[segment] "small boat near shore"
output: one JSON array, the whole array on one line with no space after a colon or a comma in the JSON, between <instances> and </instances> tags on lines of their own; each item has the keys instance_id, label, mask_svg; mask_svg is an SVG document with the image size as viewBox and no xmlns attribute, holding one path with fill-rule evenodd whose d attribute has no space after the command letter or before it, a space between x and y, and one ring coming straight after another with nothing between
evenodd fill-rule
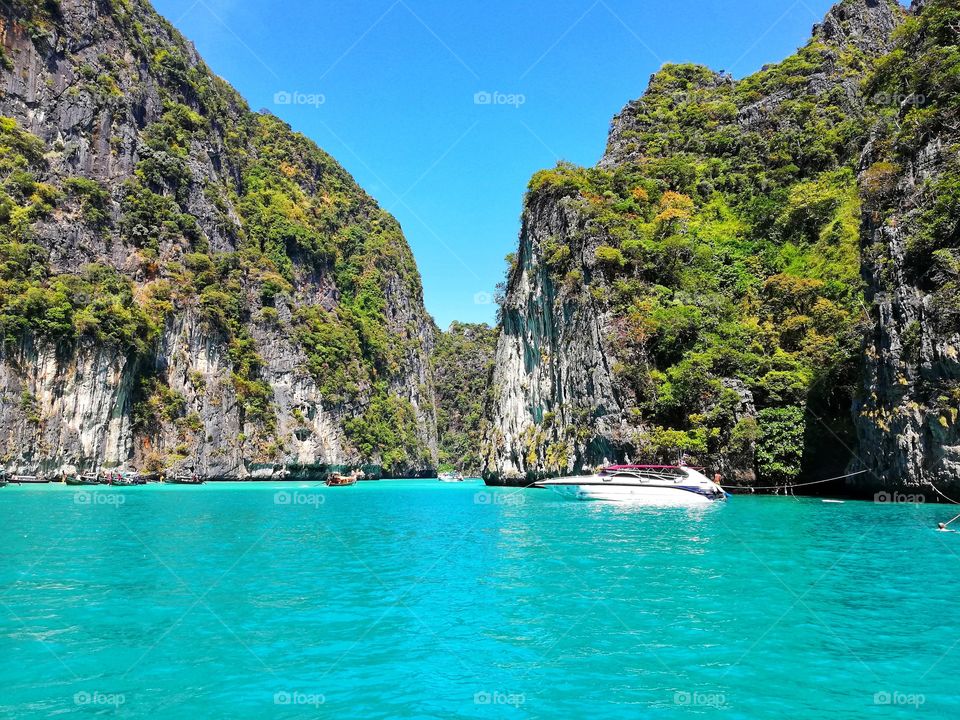
<instances>
[{"instance_id":1,"label":"small boat near shore","mask_svg":"<svg viewBox=\"0 0 960 720\"><path fill-rule=\"evenodd\" d=\"M168 474L163 476L162 481L167 484L186 485L200 485L204 484L205 480L197 471L196 463L182 464L173 474Z\"/></svg>"},{"instance_id":2,"label":"small boat near shore","mask_svg":"<svg viewBox=\"0 0 960 720\"><path fill-rule=\"evenodd\" d=\"M605 468L593 475L556 478L535 483L535 487L548 488L567 498L581 500L597 500L637 504L679 506L704 505L725 499L727 495L718 484L701 473L699 469L683 465L613 465Z\"/></svg>"},{"instance_id":3,"label":"small boat near shore","mask_svg":"<svg viewBox=\"0 0 960 720\"><path fill-rule=\"evenodd\" d=\"M130 471L125 472L112 472L107 474L107 483L113 486L125 486L144 485L148 482L145 477L136 472Z\"/></svg>"},{"instance_id":4,"label":"small boat near shore","mask_svg":"<svg viewBox=\"0 0 960 720\"><path fill-rule=\"evenodd\" d=\"M333 473L329 475L325 483L329 487L338 487L355 485L357 482L361 474L359 471L355 471L348 475L337 473Z\"/></svg>"},{"instance_id":5,"label":"small boat near shore","mask_svg":"<svg viewBox=\"0 0 960 720\"><path fill-rule=\"evenodd\" d=\"M16 484L48 484L50 481L49 477L37 475L18 474L9 475L9 482Z\"/></svg>"},{"instance_id":6,"label":"small boat near shore","mask_svg":"<svg viewBox=\"0 0 960 720\"><path fill-rule=\"evenodd\" d=\"M164 478L163 482L167 484L186 485L201 485L205 483L204 479L195 474L180 474L176 475L170 476Z\"/></svg>"},{"instance_id":7,"label":"small boat near shore","mask_svg":"<svg viewBox=\"0 0 960 720\"><path fill-rule=\"evenodd\" d=\"M443 472L438 475L438 481L448 483L460 482L464 482L464 476L459 472L453 471L455 472Z\"/></svg>"},{"instance_id":8,"label":"small boat near shore","mask_svg":"<svg viewBox=\"0 0 960 720\"><path fill-rule=\"evenodd\" d=\"M86 486L103 484L100 475L97 473L86 473L84 474L72 473L64 476L63 479L64 484L74 486Z\"/></svg>"}]
</instances>

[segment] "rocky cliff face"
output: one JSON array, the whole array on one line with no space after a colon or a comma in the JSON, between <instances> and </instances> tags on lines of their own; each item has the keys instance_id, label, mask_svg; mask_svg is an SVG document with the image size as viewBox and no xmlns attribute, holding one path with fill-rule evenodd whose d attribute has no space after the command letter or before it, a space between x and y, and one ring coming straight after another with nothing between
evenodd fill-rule
<instances>
[{"instance_id":1,"label":"rocky cliff face","mask_svg":"<svg viewBox=\"0 0 960 720\"><path fill-rule=\"evenodd\" d=\"M864 200L863 229L863 270L868 286L872 325L866 346L862 391L856 407L859 441L858 466L870 470L863 484L929 492L929 482L955 496L960 485L960 432L957 424L960 395L960 329L957 323L960 244L960 115L958 111L960 10L955 3L930 1L913 5L914 20L903 37L900 52L874 82L874 89L890 98L895 104L875 129L861 161L860 184Z\"/></svg>"},{"instance_id":2,"label":"rocky cliff face","mask_svg":"<svg viewBox=\"0 0 960 720\"><path fill-rule=\"evenodd\" d=\"M488 475L507 481L537 476L552 469L556 472L616 458L619 453L612 446L627 428L623 396L615 387L606 341L612 321L577 284L565 285L557 280L545 260L557 238L569 243L570 253L583 272L583 284L599 276L595 254L604 237L586 230L587 221L575 199L547 196L531 198L524 207L520 243L501 307L502 319L493 377L492 428L489 440Z\"/></svg>"},{"instance_id":3,"label":"rocky cliff face","mask_svg":"<svg viewBox=\"0 0 960 720\"><path fill-rule=\"evenodd\" d=\"M428 473L436 463L437 433L430 359L434 337L413 258L395 220L380 209L328 155L272 116L252 113L231 87L211 73L191 46L143 0L51 0L45 3L17 0L0 8L0 332L0 456L12 469L53 473L70 464L85 470L120 465L152 470L192 465L211 477L244 477L287 469L309 471L336 464L374 464L396 474Z\"/></svg>"},{"instance_id":4,"label":"rocky cliff face","mask_svg":"<svg viewBox=\"0 0 960 720\"><path fill-rule=\"evenodd\" d=\"M741 81L697 66L667 66L653 77L645 96L628 104L612 123L606 153L594 170L563 166L535 175L526 197L518 251L507 280L493 382L487 476L494 482L522 483L539 476L578 471L612 461L675 460L681 456L707 464L740 484L789 482L802 475L843 472L855 441L851 412L860 346L866 330L859 273L859 202L856 174L862 149L881 110L861 84L893 47L892 30L904 21L902 8L885 0L846 0L833 8L798 54Z\"/></svg>"}]
</instances>

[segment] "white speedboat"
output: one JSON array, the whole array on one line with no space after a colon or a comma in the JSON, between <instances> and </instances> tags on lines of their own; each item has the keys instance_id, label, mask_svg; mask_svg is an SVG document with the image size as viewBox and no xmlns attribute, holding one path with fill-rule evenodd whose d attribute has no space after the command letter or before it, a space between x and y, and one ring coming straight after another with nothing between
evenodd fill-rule
<instances>
[{"instance_id":1,"label":"white speedboat","mask_svg":"<svg viewBox=\"0 0 960 720\"><path fill-rule=\"evenodd\" d=\"M703 505L725 499L727 495L721 487L693 467L685 466L639 465L613 465L605 468L594 475L557 478L534 483L536 487L548 488L565 497L581 500L594 500L656 505Z\"/></svg>"},{"instance_id":2,"label":"white speedboat","mask_svg":"<svg viewBox=\"0 0 960 720\"><path fill-rule=\"evenodd\" d=\"M438 478L440 482L452 483L453 482L463 482L464 479L462 474L458 472L445 472L439 474Z\"/></svg>"}]
</instances>

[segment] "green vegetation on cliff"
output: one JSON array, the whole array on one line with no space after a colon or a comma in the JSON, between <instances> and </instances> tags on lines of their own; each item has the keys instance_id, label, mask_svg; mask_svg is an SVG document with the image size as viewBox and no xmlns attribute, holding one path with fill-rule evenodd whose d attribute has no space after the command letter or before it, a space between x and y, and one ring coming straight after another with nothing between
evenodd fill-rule
<instances>
[{"instance_id":1,"label":"green vegetation on cliff","mask_svg":"<svg viewBox=\"0 0 960 720\"><path fill-rule=\"evenodd\" d=\"M861 438L872 445L890 443L887 453L874 453L868 460L876 475L898 481L953 483L957 477L950 464L942 462L956 444L960 382L956 361L956 336L960 329L960 26L960 5L954 0L927 0L919 13L909 19L897 30L897 48L884 58L870 83L871 91L892 101L883 109L865 158L861 184L865 210L864 264L871 281L875 329L867 348L864 396L858 406Z\"/></svg>"},{"instance_id":2,"label":"green vegetation on cliff","mask_svg":"<svg viewBox=\"0 0 960 720\"><path fill-rule=\"evenodd\" d=\"M66 59L75 66L57 69L69 86L65 93L114 123L108 152L116 169L128 161L131 173L73 177L64 172L72 161L62 141L46 143L9 117L0 117L0 333L7 344L29 335L66 345L93 339L149 362L166 324L176 315L200 318L213 341L225 345L232 368L231 378L249 447L248 457L260 461L276 459L290 438L279 435L277 399L265 376L264 342L290 341L302 358L301 368L317 381L325 408L336 415L362 461L384 464L388 473L431 466L431 450L402 384L417 354L425 365L430 322L423 309L419 274L398 223L378 206L328 154L274 116L251 112L237 92L211 72L179 33L143 0L111 0L100 4L94 51L84 48ZM2 10L6 21L27 29L40 56L50 51L53 30L66 38L79 30L62 17L57 2L17 0ZM140 385L140 429L156 436L174 419L155 411L165 378L149 376ZM0 74L13 70L11 58L0 56ZM382 411L390 427L369 424ZM59 241L66 226L73 226L68 243Z\"/></svg>"},{"instance_id":3,"label":"green vegetation on cliff","mask_svg":"<svg viewBox=\"0 0 960 720\"><path fill-rule=\"evenodd\" d=\"M109 266L89 264L81 272L73 274L50 274L45 260L46 252L39 246L14 242L0 242L0 331L4 342L18 342L28 332L61 340L74 340L80 337L89 337L100 343L144 353L159 331L154 312L158 298L150 294L138 303L133 299L131 283Z\"/></svg>"},{"instance_id":4,"label":"green vegetation on cliff","mask_svg":"<svg viewBox=\"0 0 960 720\"><path fill-rule=\"evenodd\" d=\"M613 329L606 340L615 356L613 370L619 394L635 429L628 445L632 455L674 461L680 451L702 461L741 458L731 464L754 469L765 479L786 483L819 460L809 455L809 447L834 448L840 465L853 430L850 412L865 324L859 256L861 203L857 178L858 160L880 110L861 100L870 84L853 79L870 76L877 61L852 43L837 45L817 37L788 60L738 82L697 65L667 65L653 77L644 98L627 106L612 135L606 162L591 170L566 164L536 174L529 185L528 205L560 201L578 208L584 230L540 249L562 303L594 303ZM586 247L594 259L582 266L569 246ZM757 414L743 413L744 389L751 394Z\"/></svg>"},{"instance_id":5,"label":"green vegetation on cliff","mask_svg":"<svg viewBox=\"0 0 960 720\"><path fill-rule=\"evenodd\" d=\"M874 92L899 101L884 109L871 152L876 161L865 173L867 196L877 225L889 222L897 214L906 213L906 262L910 280L932 294L939 331L946 333L960 331L960 143L960 8L952 0L929 0L920 14L907 20L897 33L898 48L883 60L870 85ZM937 172L921 180L918 207L904 207L898 185L912 181L903 176L903 169L919 150L938 137L947 140L947 145L938 148L941 157L930 157L927 162L937 162ZM889 289L892 279L889 275L884 278ZM873 247L868 252L881 252L881 248Z\"/></svg>"},{"instance_id":6,"label":"green vegetation on cliff","mask_svg":"<svg viewBox=\"0 0 960 720\"><path fill-rule=\"evenodd\" d=\"M439 440L439 458L441 464L451 466L467 474L479 473L483 464L481 447L488 430L486 413L498 331L484 324L471 324L454 322L447 331L438 331L432 362L437 405L437 417Z\"/></svg>"}]
</instances>

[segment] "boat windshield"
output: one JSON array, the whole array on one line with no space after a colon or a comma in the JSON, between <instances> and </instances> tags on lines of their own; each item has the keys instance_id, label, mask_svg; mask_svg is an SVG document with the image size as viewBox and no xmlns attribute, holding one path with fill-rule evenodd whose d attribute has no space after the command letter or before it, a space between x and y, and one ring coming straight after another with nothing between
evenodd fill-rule
<instances>
[{"instance_id":1,"label":"boat windshield","mask_svg":"<svg viewBox=\"0 0 960 720\"><path fill-rule=\"evenodd\" d=\"M597 474L602 477L629 477L659 481L678 482L685 480L688 476L686 468L677 466L633 465L622 465L618 466L607 466Z\"/></svg>"}]
</instances>

